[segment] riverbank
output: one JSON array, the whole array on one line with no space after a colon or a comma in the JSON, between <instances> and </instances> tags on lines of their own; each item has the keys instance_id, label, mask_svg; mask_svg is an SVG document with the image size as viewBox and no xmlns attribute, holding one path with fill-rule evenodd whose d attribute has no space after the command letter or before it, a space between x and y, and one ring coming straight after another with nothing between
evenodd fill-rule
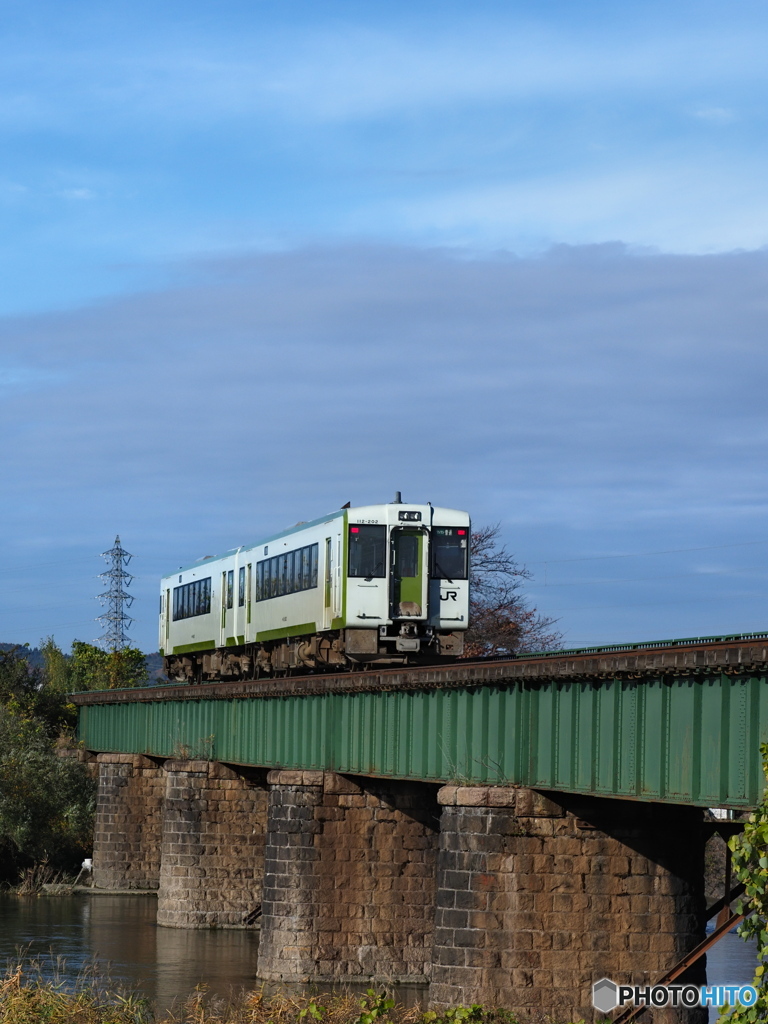
<instances>
[{"instance_id":1,"label":"riverbank","mask_svg":"<svg viewBox=\"0 0 768 1024\"><path fill-rule=\"evenodd\" d=\"M547 1016L523 1019L508 1010L477 1006L451 1008L438 1012L400 1005L383 990L370 989L363 996L348 994L307 995L296 998L283 995L266 996L263 989L243 993L235 999L225 1000L207 997L204 988L197 988L186 999L159 1014L146 998L137 994L111 990L108 981L92 971L81 976L73 990L68 992L60 978L47 979L33 966L19 962L10 967L0 985L0 1024L26 1024L39 1020L51 1024L584 1024L573 1020L556 1020Z\"/></svg>"}]
</instances>

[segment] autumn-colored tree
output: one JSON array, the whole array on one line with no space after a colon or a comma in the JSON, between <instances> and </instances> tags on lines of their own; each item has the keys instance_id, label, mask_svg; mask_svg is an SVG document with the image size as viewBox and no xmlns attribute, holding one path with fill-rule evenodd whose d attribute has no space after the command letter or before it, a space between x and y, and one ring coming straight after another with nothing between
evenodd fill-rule
<instances>
[{"instance_id":1,"label":"autumn-colored tree","mask_svg":"<svg viewBox=\"0 0 768 1024\"><path fill-rule=\"evenodd\" d=\"M464 658L523 653L556 649L561 646L562 634L554 628L556 620L539 613L537 609L529 607L521 591L524 581L532 579L532 575L525 567L520 565L499 540L500 524L495 524L472 531L470 552L470 583L471 587L470 624L465 636Z\"/></svg>"}]
</instances>

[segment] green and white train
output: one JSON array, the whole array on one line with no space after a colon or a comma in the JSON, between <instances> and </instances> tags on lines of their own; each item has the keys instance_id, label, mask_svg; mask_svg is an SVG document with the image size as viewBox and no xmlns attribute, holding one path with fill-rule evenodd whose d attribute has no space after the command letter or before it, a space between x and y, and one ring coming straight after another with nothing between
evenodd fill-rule
<instances>
[{"instance_id":1,"label":"green and white train","mask_svg":"<svg viewBox=\"0 0 768 1024\"><path fill-rule=\"evenodd\" d=\"M248 679L318 670L341 670L363 666L430 663L462 654L464 631L468 628L470 520L466 512L426 505L402 503L399 492L394 503L343 509L215 558L209 556L164 577L161 584L159 644L169 679L199 682L216 679Z\"/></svg>"}]
</instances>

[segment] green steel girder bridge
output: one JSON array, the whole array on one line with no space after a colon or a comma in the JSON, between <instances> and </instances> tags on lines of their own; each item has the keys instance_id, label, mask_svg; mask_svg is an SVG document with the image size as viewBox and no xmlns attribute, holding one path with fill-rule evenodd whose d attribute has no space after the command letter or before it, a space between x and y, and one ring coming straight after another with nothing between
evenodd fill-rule
<instances>
[{"instance_id":1,"label":"green steel girder bridge","mask_svg":"<svg viewBox=\"0 0 768 1024\"><path fill-rule=\"evenodd\" d=\"M759 745L768 741L768 632L561 651L502 660L461 661L441 666L311 675L233 683L175 684L75 694L72 699L79 707L79 737L89 751L214 760L235 765L333 771L337 773L469 785L512 785L606 797L741 809L757 804L765 788Z\"/></svg>"}]
</instances>

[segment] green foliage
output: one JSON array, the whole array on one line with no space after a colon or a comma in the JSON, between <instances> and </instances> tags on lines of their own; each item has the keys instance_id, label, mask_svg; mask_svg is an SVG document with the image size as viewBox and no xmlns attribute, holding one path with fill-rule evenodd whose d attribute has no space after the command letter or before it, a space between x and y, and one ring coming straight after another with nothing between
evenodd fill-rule
<instances>
[{"instance_id":1,"label":"green foliage","mask_svg":"<svg viewBox=\"0 0 768 1024\"><path fill-rule=\"evenodd\" d=\"M41 645L41 652L43 656L45 685L55 692L64 694L71 691L71 659L61 651L55 642L53 637L48 637Z\"/></svg>"},{"instance_id":2,"label":"green foliage","mask_svg":"<svg viewBox=\"0 0 768 1024\"><path fill-rule=\"evenodd\" d=\"M63 869L72 869L89 850L92 834L95 785L83 765L64 753L77 719L77 709L67 698L72 690L95 690L140 685L148 681L144 655L133 648L111 653L76 640L67 656L50 636L41 646L43 667L29 666L26 648L0 649L0 870L6 880L13 880L20 870L42 862Z\"/></svg>"},{"instance_id":3,"label":"green foliage","mask_svg":"<svg viewBox=\"0 0 768 1024\"><path fill-rule=\"evenodd\" d=\"M756 940L758 964L753 983L758 993L757 1002L751 1007L726 1007L721 1011L720 1018L740 1024L757 1024L768 1020L768 974L765 969L768 958L768 789L761 803L750 817L742 833L731 838L728 843L732 853L733 870L736 878L745 884L745 895L739 906L739 912L745 912L749 915L739 927L739 935L746 940ZM764 771L768 777L768 744L761 744Z\"/></svg>"},{"instance_id":4,"label":"green foliage","mask_svg":"<svg viewBox=\"0 0 768 1024\"><path fill-rule=\"evenodd\" d=\"M328 1010L324 1007L319 1005L313 997L310 1001L309 1005L301 1010L298 1015L299 1020L303 1020L305 1017L309 1016L318 1021L322 1021Z\"/></svg>"},{"instance_id":5,"label":"green foliage","mask_svg":"<svg viewBox=\"0 0 768 1024\"><path fill-rule=\"evenodd\" d=\"M143 685L149 680L143 653L135 648L125 648L118 651L106 652L96 646L79 641L73 641L70 668L70 685L73 690L98 690L130 687Z\"/></svg>"},{"instance_id":6,"label":"green foliage","mask_svg":"<svg viewBox=\"0 0 768 1024\"><path fill-rule=\"evenodd\" d=\"M18 647L8 651L0 651L0 706L21 719L39 721L49 736L55 736L74 727L76 720L76 708L66 700L66 689L53 687L48 685L46 672L31 668L25 658L26 648ZM50 645L55 647L50 639L43 648L44 653Z\"/></svg>"},{"instance_id":7,"label":"green foliage","mask_svg":"<svg viewBox=\"0 0 768 1024\"><path fill-rule=\"evenodd\" d=\"M386 1019L389 1011L395 1006L395 1001L384 993L376 993L374 989L368 989L365 996L360 1002L361 1012L354 1024L374 1024L374 1021Z\"/></svg>"},{"instance_id":8,"label":"green foliage","mask_svg":"<svg viewBox=\"0 0 768 1024\"><path fill-rule=\"evenodd\" d=\"M483 1007L478 1004L474 1004L470 1007L460 1006L446 1009L439 1012L429 1011L423 1014L422 1019L426 1024L482 1024L487 1017ZM511 1014L504 1018L508 1024L516 1024L516 1018Z\"/></svg>"},{"instance_id":9,"label":"green foliage","mask_svg":"<svg viewBox=\"0 0 768 1024\"><path fill-rule=\"evenodd\" d=\"M72 688L74 659L65 655L50 637L42 646L43 667L30 667L24 647L0 651L0 871L5 880L14 882L20 871L41 862L63 870L73 869L89 851L92 838L95 786L84 765L71 756L65 756L78 711L66 696Z\"/></svg>"},{"instance_id":10,"label":"green foliage","mask_svg":"<svg viewBox=\"0 0 768 1024\"><path fill-rule=\"evenodd\" d=\"M95 785L82 764L74 758L57 756L54 740L48 734L44 722L20 715L6 705L0 707L0 848L5 869L18 869L30 863L45 861L61 867L71 867L88 848L92 833L92 817L95 798Z\"/></svg>"}]
</instances>

